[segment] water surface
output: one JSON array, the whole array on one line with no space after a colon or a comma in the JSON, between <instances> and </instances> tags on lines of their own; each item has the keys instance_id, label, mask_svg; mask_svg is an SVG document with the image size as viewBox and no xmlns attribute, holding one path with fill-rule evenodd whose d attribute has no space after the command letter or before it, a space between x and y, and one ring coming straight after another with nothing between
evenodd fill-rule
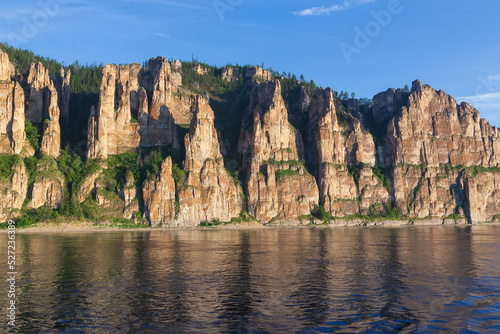
<instances>
[{"instance_id":1,"label":"water surface","mask_svg":"<svg viewBox=\"0 0 500 334\"><path fill-rule=\"evenodd\" d=\"M363 333L414 332L418 333L447 332L477 333L500 332L500 226L475 226L471 227L427 227L381 228L224 230L175 230L136 232L101 232L66 234L17 234L18 279L18 326L9 332L28 333L225 333L238 332L261 333ZM6 293L0 293L0 304L4 310L7 302ZM7 235L0 235L0 246L6 250Z\"/></svg>"}]
</instances>

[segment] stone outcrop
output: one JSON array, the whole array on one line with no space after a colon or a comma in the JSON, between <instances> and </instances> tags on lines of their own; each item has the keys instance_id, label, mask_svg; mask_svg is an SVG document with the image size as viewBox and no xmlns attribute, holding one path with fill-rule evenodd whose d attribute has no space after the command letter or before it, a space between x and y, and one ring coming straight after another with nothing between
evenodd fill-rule
<instances>
[{"instance_id":1,"label":"stone outcrop","mask_svg":"<svg viewBox=\"0 0 500 334\"><path fill-rule=\"evenodd\" d=\"M24 163L19 158L13 165L11 169L11 177L5 180L0 180L0 191L2 195L0 202L0 218L4 221L16 215L11 211L21 209L24 201L27 195L28 185L28 177Z\"/></svg>"},{"instance_id":2,"label":"stone outcrop","mask_svg":"<svg viewBox=\"0 0 500 334\"><path fill-rule=\"evenodd\" d=\"M500 166L500 155L495 153L500 152L500 132L497 128L490 125L485 120L481 119L477 110L465 103L458 105L454 99L442 91L438 91L415 80L406 106L402 107L401 111L389 124L387 131L386 143L389 159L393 165L404 164L424 165L437 167L441 164L494 167Z\"/></svg>"},{"instance_id":3,"label":"stone outcrop","mask_svg":"<svg viewBox=\"0 0 500 334\"><path fill-rule=\"evenodd\" d=\"M317 173L319 182L320 202L333 216L341 216L360 213L372 212L377 205L381 210L390 200L389 193L380 180L374 177L372 169L375 165L375 145L372 136L361 128L361 123L356 119L351 117L349 124L344 126L340 126L337 119L337 107L332 90L328 88L324 90L320 89L316 91L309 108L308 140L309 156L314 166L318 166Z\"/></svg>"},{"instance_id":4,"label":"stone outcrop","mask_svg":"<svg viewBox=\"0 0 500 334\"><path fill-rule=\"evenodd\" d=\"M190 126L190 130L185 139L186 157L184 163L184 171L188 174L184 184L179 185L179 221L184 225L197 225L201 222L214 220L229 221L233 218L238 216L242 208L242 191L238 183L229 176L224 166L223 156L220 152L218 135L214 125L214 114L206 100L198 95L193 110L193 118Z\"/></svg>"},{"instance_id":5,"label":"stone outcrop","mask_svg":"<svg viewBox=\"0 0 500 334\"><path fill-rule=\"evenodd\" d=\"M174 180L172 174L172 159L169 157L162 162L160 173L151 179L145 181L143 185L144 211L145 217L149 222L151 226L156 226L160 224L168 224L174 220L176 212L176 189Z\"/></svg>"},{"instance_id":6,"label":"stone outcrop","mask_svg":"<svg viewBox=\"0 0 500 334\"><path fill-rule=\"evenodd\" d=\"M14 79L15 73L14 67L10 61L8 55L4 53L0 49L0 154L20 154L25 144L30 145L25 142L26 137L24 129L25 127L25 99L23 90L20 84Z\"/></svg>"},{"instance_id":7,"label":"stone outcrop","mask_svg":"<svg viewBox=\"0 0 500 334\"><path fill-rule=\"evenodd\" d=\"M462 173L455 169L449 169L420 166L400 165L395 168L393 172L394 180L394 194L396 205L404 215L411 217L422 218L444 218L450 215L458 212L458 207L463 207L465 203L465 196L463 186L463 182L460 177Z\"/></svg>"},{"instance_id":8,"label":"stone outcrop","mask_svg":"<svg viewBox=\"0 0 500 334\"><path fill-rule=\"evenodd\" d=\"M141 79L145 92L139 92L139 118L141 139L140 146L165 146L170 145L175 149L179 148L178 136L175 121L172 92L173 88L170 64L167 59L160 57L149 60L148 67L149 74Z\"/></svg>"},{"instance_id":9,"label":"stone outcrop","mask_svg":"<svg viewBox=\"0 0 500 334\"><path fill-rule=\"evenodd\" d=\"M47 100L48 106L47 117L44 122L43 129L43 134L41 146L40 151L44 154L46 154L55 158L59 157L61 145L61 133L59 120L60 110L59 110L57 93L53 83L51 82L47 89Z\"/></svg>"},{"instance_id":10,"label":"stone outcrop","mask_svg":"<svg viewBox=\"0 0 500 334\"><path fill-rule=\"evenodd\" d=\"M262 68L258 66L253 66L255 67L246 67L244 70L244 76L250 78L258 80L262 80L266 81L268 80L272 80L272 76L271 72Z\"/></svg>"},{"instance_id":11,"label":"stone outcrop","mask_svg":"<svg viewBox=\"0 0 500 334\"><path fill-rule=\"evenodd\" d=\"M476 184L482 184L486 194L488 187L484 182L487 174L491 179L491 183L495 183L495 173L476 173L472 177L469 170L492 171L499 165L498 150L500 131L479 117L479 112L465 103L458 105L454 99L442 91L438 91L415 80L407 99L401 91L387 91L374 100L374 113L377 109L382 114L394 114L398 104L401 108L389 122L384 148L382 152L384 163L392 167L395 205L407 216L421 218L444 218L452 214L468 215L473 222L484 221L493 217L495 209L494 190L488 194L494 201L490 203L477 190Z\"/></svg>"},{"instance_id":12,"label":"stone outcrop","mask_svg":"<svg viewBox=\"0 0 500 334\"><path fill-rule=\"evenodd\" d=\"M40 63L32 63L27 77L26 100L26 118L33 123L39 123L43 122L47 113L48 106L47 101L51 97L47 98L48 93L47 89L51 82L48 70Z\"/></svg>"},{"instance_id":13,"label":"stone outcrop","mask_svg":"<svg viewBox=\"0 0 500 334\"><path fill-rule=\"evenodd\" d=\"M34 175L35 180L29 191L28 195L31 200L27 207L35 209L44 206L52 208L58 208L62 205L64 198L64 193L65 183L64 178L60 171L58 170L56 161L51 156L44 156L38 161L37 168Z\"/></svg>"},{"instance_id":14,"label":"stone outcrop","mask_svg":"<svg viewBox=\"0 0 500 334\"><path fill-rule=\"evenodd\" d=\"M195 64L194 71L199 75L205 75L209 73L210 71L210 69L203 67L199 64L197 64L196 66Z\"/></svg>"},{"instance_id":15,"label":"stone outcrop","mask_svg":"<svg viewBox=\"0 0 500 334\"><path fill-rule=\"evenodd\" d=\"M233 82L238 80L238 77L234 75L234 68L229 66L224 66L222 69L221 75L223 80L227 82Z\"/></svg>"},{"instance_id":16,"label":"stone outcrop","mask_svg":"<svg viewBox=\"0 0 500 334\"><path fill-rule=\"evenodd\" d=\"M171 62L171 66L173 70L182 70L182 62L179 60L174 60L172 61Z\"/></svg>"},{"instance_id":17,"label":"stone outcrop","mask_svg":"<svg viewBox=\"0 0 500 334\"><path fill-rule=\"evenodd\" d=\"M26 95L26 118L34 123L39 123L43 122L43 134L41 148L41 152L56 158L60 155L61 133L59 121L60 115L59 101L60 102L55 84L49 76L49 72L41 63L31 64L27 80ZM61 91L66 90L68 95L67 108L69 108L69 85L65 88L61 87Z\"/></svg>"},{"instance_id":18,"label":"stone outcrop","mask_svg":"<svg viewBox=\"0 0 500 334\"><path fill-rule=\"evenodd\" d=\"M268 221L275 217L286 218L295 218L302 215L308 215L318 203L318 189L314 177L308 173L304 165L300 162L303 158L303 145L301 135L288 121L288 113L281 95L281 85L279 81L269 82L270 83L255 84L252 91L248 113L252 123L243 125L239 148L246 158L247 171L247 206L249 213L253 215L262 221Z\"/></svg>"},{"instance_id":19,"label":"stone outcrop","mask_svg":"<svg viewBox=\"0 0 500 334\"><path fill-rule=\"evenodd\" d=\"M466 207L470 223L477 223L491 220L500 213L500 172L498 171L481 173L474 176L469 173L463 176L463 181L467 200Z\"/></svg>"},{"instance_id":20,"label":"stone outcrop","mask_svg":"<svg viewBox=\"0 0 500 334\"><path fill-rule=\"evenodd\" d=\"M97 108L92 108L88 124L87 155L87 159L107 158L108 154L120 154L133 150L139 146L140 139L139 132L139 124L131 120L131 95L132 87L138 87L135 82L139 79L131 69L135 67L134 65L126 66L118 66L109 64L104 67L100 89L99 104Z\"/></svg>"},{"instance_id":21,"label":"stone outcrop","mask_svg":"<svg viewBox=\"0 0 500 334\"><path fill-rule=\"evenodd\" d=\"M136 198L137 191L136 190L135 181L131 172L126 177L126 181L122 189L118 192L118 196L122 199L124 203L123 216L127 219L132 219L139 210L139 203L138 198Z\"/></svg>"},{"instance_id":22,"label":"stone outcrop","mask_svg":"<svg viewBox=\"0 0 500 334\"><path fill-rule=\"evenodd\" d=\"M391 88L386 91L378 94L373 97L373 101L372 116L373 121L378 128L386 127L388 122L400 111L401 107L405 104L405 100L408 94L400 89L395 90Z\"/></svg>"},{"instance_id":23,"label":"stone outcrop","mask_svg":"<svg viewBox=\"0 0 500 334\"><path fill-rule=\"evenodd\" d=\"M56 78L56 87L58 98L58 103L60 111L60 117L63 124L68 124L69 120L69 110L70 90L70 86L71 72L69 69L66 73L62 67L59 74Z\"/></svg>"}]
</instances>

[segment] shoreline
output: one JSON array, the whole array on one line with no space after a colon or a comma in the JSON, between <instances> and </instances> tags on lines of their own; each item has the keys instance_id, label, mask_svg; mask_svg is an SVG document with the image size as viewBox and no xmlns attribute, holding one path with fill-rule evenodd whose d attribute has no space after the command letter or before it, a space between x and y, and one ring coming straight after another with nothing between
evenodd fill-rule
<instances>
[{"instance_id":1,"label":"shoreline","mask_svg":"<svg viewBox=\"0 0 500 334\"><path fill-rule=\"evenodd\" d=\"M66 223L48 222L37 223L33 226L16 228L16 234L21 233L64 233L99 232L135 232L158 231L174 231L187 230L191 231L195 230L199 231L220 230L246 230L269 229L292 229L325 228L331 229L340 228L385 228L427 226L471 226L500 225L500 220L473 224L469 224L466 219L420 219L398 220L374 220L352 219L350 220L344 219L333 220L327 224L318 220L314 222L304 223L306 221L292 220L287 220L272 222L267 224L263 224L256 222L251 222L212 226L204 226L150 227L124 228L115 225L101 224L85 221L74 221ZM1 229L0 233L8 233L8 229Z\"/></svg>"}]
</instances>

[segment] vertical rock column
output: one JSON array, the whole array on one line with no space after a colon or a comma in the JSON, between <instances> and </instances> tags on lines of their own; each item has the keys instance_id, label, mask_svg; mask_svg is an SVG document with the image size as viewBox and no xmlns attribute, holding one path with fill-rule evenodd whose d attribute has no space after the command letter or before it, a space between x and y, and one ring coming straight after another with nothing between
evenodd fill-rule
<instances>
[{"instance_id":1,"label":"vertical rock column","mask_svg":"<svg viewBox=\"0 0 500 334\"><path fill-rule=\"evenodd\" d=\"M313 208L318 202L318 188L314 177L309 174L301 162L303 158L303 143L299 132L291 126L288 120L288 114L281 93L281 85L279 81L269 82L270 83L255 84L251 94L250 103L248 111L249 117L253 117L253 123L247 128L243 125L239 148L245 155L245 164L248 168L247 187L248 211L262 221L268 221L274 217L287 218L295 218L301 215L310 214Z\"/></svg>"},{"instance_id":2,"label":"vertical rock column","mask_svg":"<svg viewBox=\"0 0 500 334\"><path fill-rule=\"evenodd\" d=\"M241 210L241 187L228 174L224 166L223 156L220 151L217 132L214 126L214 113L206 101L199 95L193 108L193 118L191 122L189 133L185 136L186 157L184 164L184 169L187 174L186 184L179 185L179 221L185 225L197 225L201 222L216 219L223 221L228 221L238 216Z\"/></svg>"},{"instance_id":3,"label":"vertical rock column","mask_svg":"<svg viewBox=\"0 0 500 334\"><path fill-rule=\"evenodd\" d=\"M143 185L143 192L145 217L153 227L159 224L170 223L175 217L176 206L175 208L176 192L175 183L172 174L172 159L169 157L162 162L160 173L151 179L145 181Z\"/></svg>"},{"instance_id":4,"label":"vertical rock column","mask_svg":"<svg viewBox=\"0 0 500 334\"><path fill-rule=\"evenodd\" d=\"M15 70L7 55L0 50L0 153L7 154L20 154L25 144L26 135L24 130L25 126L25 96L20 84L13 79L15 75Z\"/></svg>"},{"instance_id":5,"label":"vertical rock column","mask_svg":"<svg viewBox=\"0 0 500 334\"><path fill-rule=\"evenodd\" d=\"M31 65L27 80L26 113L26 118L35 123L39 123L43 122L43 134L41 148L41 152L55 158L59 157L60 151L61 137L59 121L60 115L59 102L58 94L53 81L50 78L48 70L40 63L32 64Z\"/></svg>"}]
</instances>

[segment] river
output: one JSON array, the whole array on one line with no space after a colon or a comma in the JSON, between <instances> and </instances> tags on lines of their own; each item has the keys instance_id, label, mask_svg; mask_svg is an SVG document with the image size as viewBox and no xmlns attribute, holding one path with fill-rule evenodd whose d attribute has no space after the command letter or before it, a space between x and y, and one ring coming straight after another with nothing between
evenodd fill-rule
<instances>
[{"instance_id":1,"label":"river","mask_svg":"<svg viewBox=\"0 0 500 334\"><path fill-rule=\"evenodd\" d=\"M17 326L8 330L13 333L230 333L234 332L249 333L432 333L436 332L473 333L500 332L500 226L374 228L214 230L158 230L135 232L95 232L62 234L16 234L17 280ZM5 293L0 293L0 303L4 314L8 303L7 288L5 284ZM0 244L5 255L7 247L7 234L0 234ZM7 321L2 320L2 331L6 331ZM1 266L6 269L6 256Z\"/></svg>"}]
</instances>

